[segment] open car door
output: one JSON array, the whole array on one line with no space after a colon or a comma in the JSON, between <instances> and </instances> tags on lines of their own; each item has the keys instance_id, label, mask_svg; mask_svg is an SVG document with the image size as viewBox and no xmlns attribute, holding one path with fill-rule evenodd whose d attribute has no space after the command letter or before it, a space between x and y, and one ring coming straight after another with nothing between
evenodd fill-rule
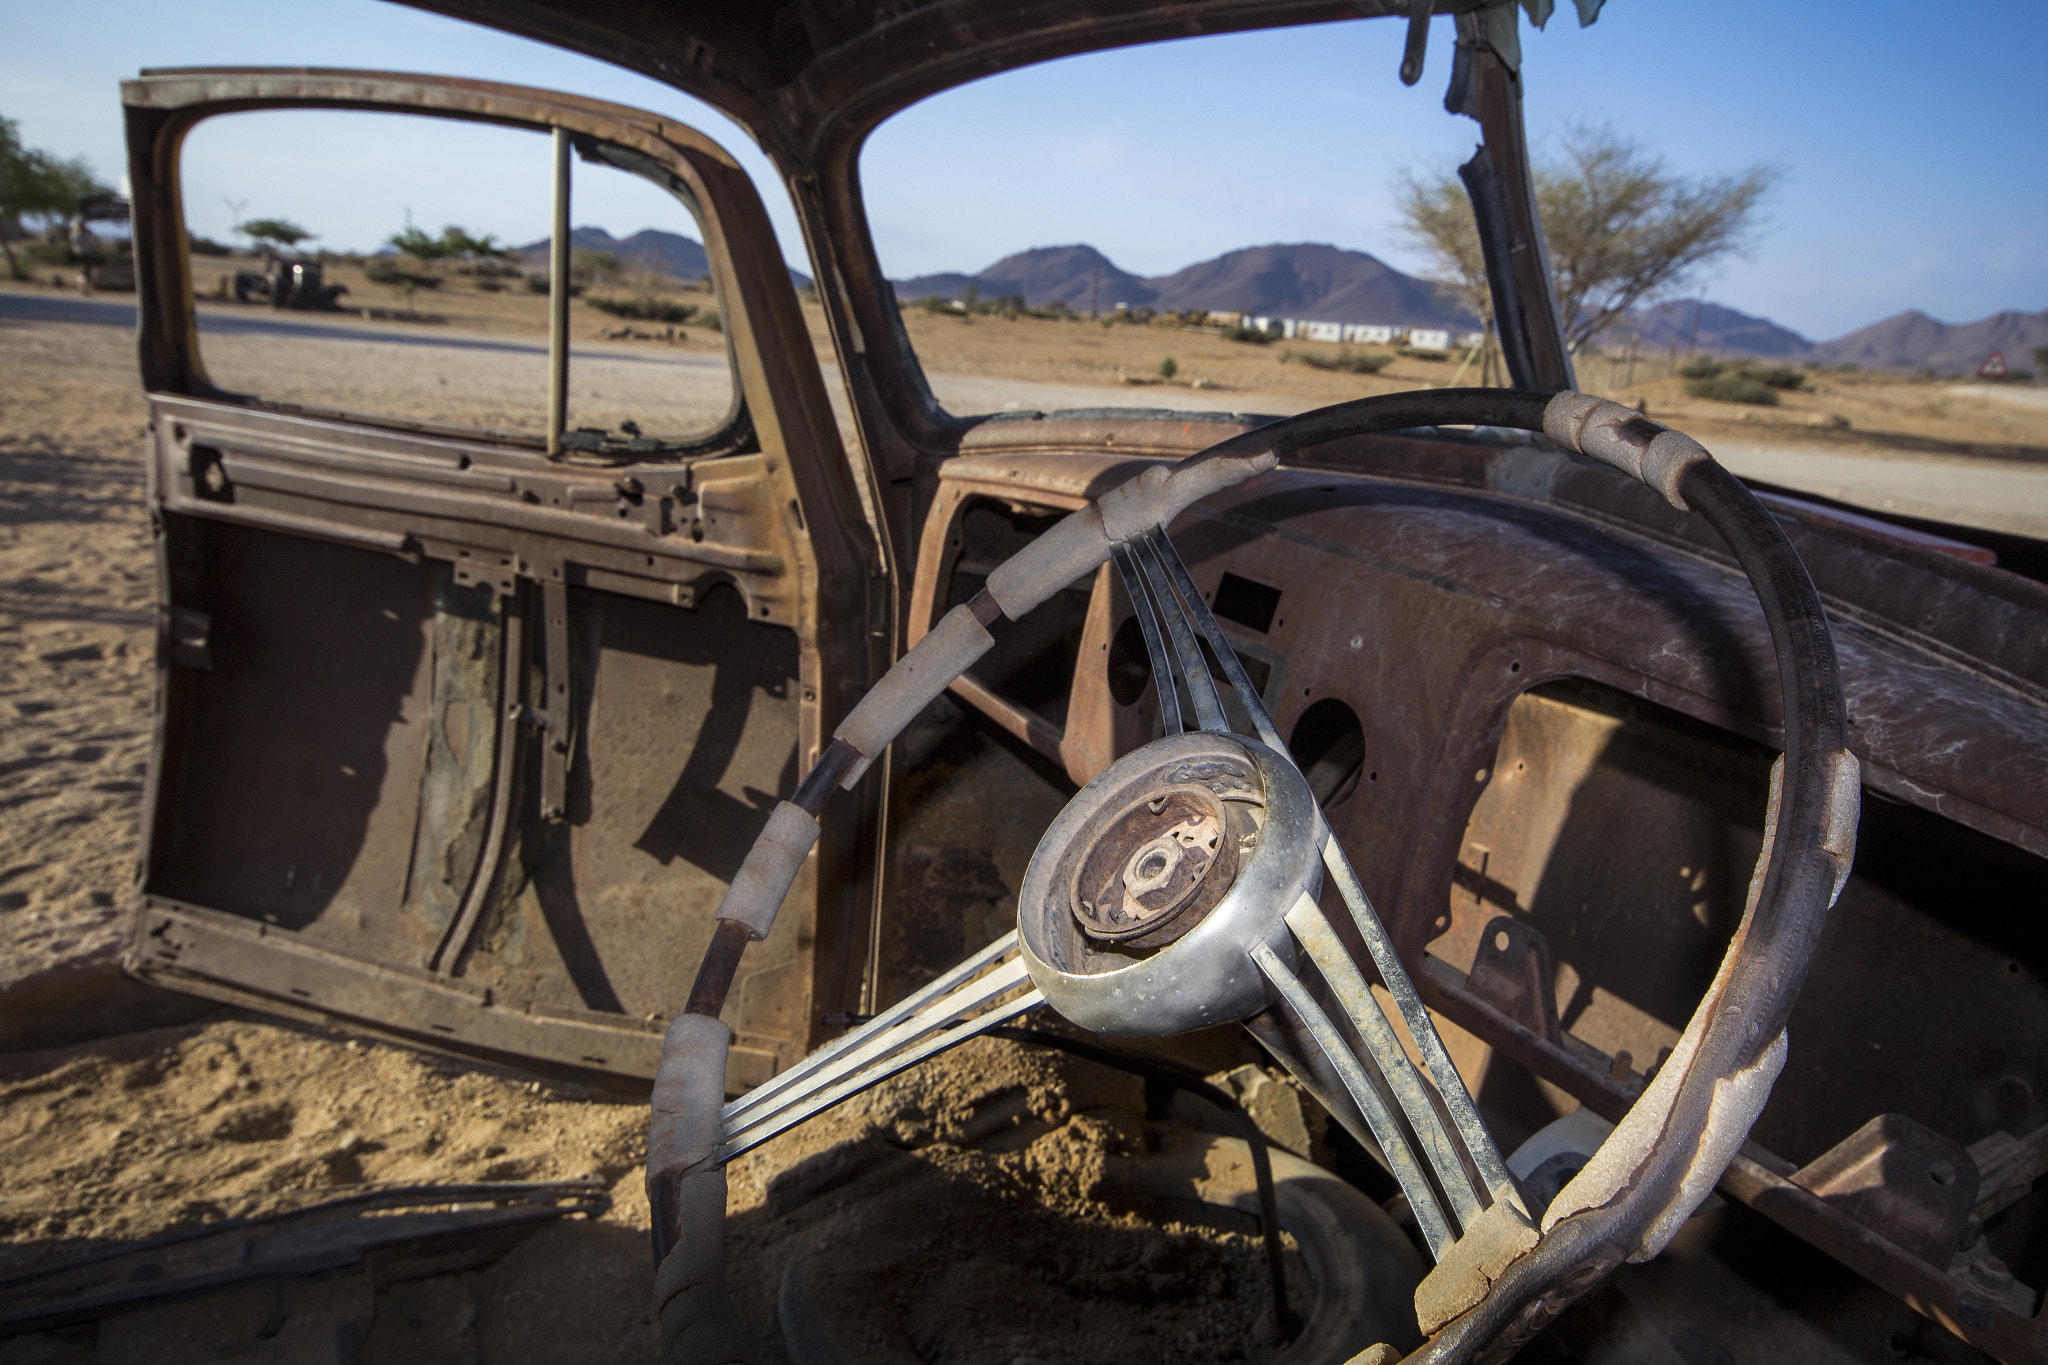
<instances>
[{"instance_id":1,"label":"open car door","mask_svg":"<svg viewBox=\"0 0 2048 1365\"><path fill-rule=\"evenodd\" d=\"M134 194L160 627L156 722L129 970L177 989L551 1071L652 1077L666 1020L681 1011L721 894L765 819L885 661L891 590L870 494L843 450L791 279L756 191L730 156L702 135L661 116L572 96L472 81L365 72L267 69L154 71L123 85ZM535 220L554 195L547 273L517 270L493 240L406 228L415 255L282 257L195 283L180 184L237 164L252 190L348 169L348 148L381 147L350 194L399 193L400 169L511 192L530 182ZM837 808L768 940L749 953L726 1015L738 1032L728 1085L745 1090L808 1052L823 1015L862 1008L879 797ZM567 204L573 164L578 203L615 204L607 175L697 233L646 234L666 258L572 257ZM643 296L637 340L600 342L598 317L566 297L580 283Z\"/></svg>"}]
</instances>

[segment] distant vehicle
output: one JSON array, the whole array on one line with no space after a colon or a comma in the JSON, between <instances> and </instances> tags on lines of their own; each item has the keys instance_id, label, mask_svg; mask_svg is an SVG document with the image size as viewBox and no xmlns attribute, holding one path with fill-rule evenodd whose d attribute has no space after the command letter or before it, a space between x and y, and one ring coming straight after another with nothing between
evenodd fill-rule
<instances>
[{"instance_id":1,"label":"distant vehicle","mask_svg":"<svg viewBox=\"0 0 2048 1365\"><path fill-rule=\"evenodd\" d=\"M237 271L233 281L233 298L242 303L267 303L274 308L308 311L332 311L338 307L338 300L350 293L346 286L324 284L324 268L317 260L279 256L268 259L264 272Z\"/></svg>"},{"instance_id":2,"label":"distant vehicle","mask_svg":"<svg viewBox=\"0 0 2048 1365\"><path fill-rule=\"evenodd\" d=\"M887 4L413 0L627 66L713 104L762 141L799 217L857 444L846 444L772 223L739 161L668 114L471 79L290 68L153 71L123 86L136 197L158 590L157 718L128 968L163 985L513 1065L655 1085L649 1165L666 1360L740 1360L722 1259L726 1159L937 1050L1033 1008L1128 1046L1194 1029L1275 1058L1357 1143L1368 1222L1402 1219L1435 1267L1392 1286L1394 1310L1327 1359L1502 1360L1552 1323L1579 1359L1734 1359L1712 1340L1675 1353L1630 1303L1653 1289L1704 1330L1738 1284L1777 1287L1821 1267L1831 1288L1776 1311L1858 1358L1965 1355L1918 1315L2007 1362L2047 1358L2048 1156L2048 545L1743 484L1687 437L1577 389L1551 289L1523 131L1515 5L1393 0L907 0ZM1031 63L1119 46L1373 14L1406 16L1416 72L1432 8L1457 24L1450 104L1484 139L1467 168L1511 388L1392 393L1286 419L1113 407L961 417L936 402L874 249L858 162L870 132L918 100ZM740 396L708 434L565 443L559 401L546 438L300 407L216 387L202 364L172 175L185 133L212 116L304 107L484 121L551 135L563 225L571 152L648 177L698 214ZM960 839L1058 809L1016 885L948 916L905 910L907 815L943 798ZM1660 1254L1717 1189L1733 1266ZM330 305L314 264L292 263L248 289L280 308ZM1004 761L976 766L933 740L901 781L906 724L984 744ZM566 268L555 271L553 395L568 392ZM1599 74L1638 84L1664 53Z\"/></svg>"},{"instance_id":3,"label":"distant vehicle","mask_svg":"<svg viewBox=\"0 0 2048 1365\"><path fill-rule=\"evenodd\" d=\"M115 194L84 201L70 223L71 252L81 271L80 287L88 291L127 292L136 288L131 236L132 209L128 200Z\"/></svg>"}]
</instances>

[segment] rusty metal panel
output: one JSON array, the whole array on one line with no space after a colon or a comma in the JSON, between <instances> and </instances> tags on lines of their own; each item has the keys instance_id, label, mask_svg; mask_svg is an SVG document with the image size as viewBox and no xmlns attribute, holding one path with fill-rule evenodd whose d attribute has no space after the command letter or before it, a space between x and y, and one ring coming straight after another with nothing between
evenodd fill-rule
<instances>
[{"instance_id":1,"label":"rusty metal panel","mask_svg":"<svg viewBox=\"0 0 2048 1365\"><path fill-rule=\"evenodd\" d=\"M544 91L372 72L221 70L150 74L125 86L137 198L145 384L151 391L150 493L160 519L160 717L131 967L168 984L289 1012L322 1013L421 1042L552 1067L651 1076L661 1020L680 1009L718 897L756 827L888 655L888 560L814 368L786 363L809 340L771 227L744 174L715 143L660 116ZM287 107L378 109L574 131L640 157L698 212L734 359L740 408L718 443L607 465L550 460L528 441L274 408L211 388L197 360L175 177L179 141L201 119L232 110ZM727 1012L739 1035L730 1080L743 1090L810 1049L823 1012L856 1008L862 992L879 804L871 796L836 809L772 939L748 961Z\"/></svg>"}]
</instances>

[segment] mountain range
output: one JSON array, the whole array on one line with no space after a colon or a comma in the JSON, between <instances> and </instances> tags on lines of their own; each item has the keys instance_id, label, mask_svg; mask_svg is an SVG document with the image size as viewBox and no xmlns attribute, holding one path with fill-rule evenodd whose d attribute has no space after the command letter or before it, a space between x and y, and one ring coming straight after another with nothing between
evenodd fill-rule
<instances>
[{"instance_id":1,"label":"mountain range","mask_svg":"<svg viewBox=\"0 0 2048 1365\"><path fill-rule=\"evenodd\" d=\"M975 273L945 272L893 282L899 300L909 302L930 294L955 299L971 288L985 299L1018 294L1033 308L1059 301L1079 312L1110 312L1119 304L1163 310L1203 309L1346 323L1373 323L1468 330L1478 321L1432 282L1408 275L1367 253L1312 242L1242 248L1165 275L1147 278L1122 269L1097 249L1081 243L1016 252ZM2048 346L2048 313L2001 312L1975 322L1946 324L1916 310L1899 314L1832 340L1817 342L1769 320L1712 302L1684 299L1635 309L1599 339L1610 350L1636 343L1646 354L1688 349L1793 362L1860 365L1868 368L1969 373L1997 350L2012 368L2034 368L2033 351ZM626 262L692 281L709 272L708 260L700 241L651 227L619 239L603 228L585 225L571 230L571 246L609 252ZM545 269L550 242L545 238L514 249L526 269ZM810 278L792 269L793 283L806 286Z\"/></svg>"},{"instance_id":2,"label":"mountain range","mask_svg":"<svg viewBox=\"0 0 2048 1365\"><path fill-rule=\"evenodd\" d=\"M589 225L573 227L569 235L571 247L611 253L628 265L658 270L685 281L694 281L709 273L708 257L700 241L675 233L649 228L619 239L603 228ZM546 237L512 249L524 269L546 271L552 237ZM808 276L791 269L791 280L800 287L811 283Z\"/></svg>"},{"instance_id":3,"label":"mountain range","mask_svg":"<svg viewBox=\"0 0 2048 1365\"><path fill-rule=\"evenodd\" d=\"M1230 310L1256 315L1357 323L1383 323L1463 329L1477 326L1477 320L1432 283L1405 274L1366 253L1320 244L1278 244L1236 250L1165 276L1141 277L1121 269L1095 248L1079 244L1028 250L1006 257L974 275L944 273L895 282L898 299L908 301L932 294L955 298L971 285L985 298L1020 294L1029 306L1042 307L1057 300L1080 312L1110 312L1119 304L1132 308Z\"/></svg>"},{"instance_id":4,"label":"mountain range","mask_svg":"<svg viewBox=\"0 0 2048 1365\"><path fill-rule=\"evenodd\" d=\"M1833 364L1855 364L1878 369L1931 369L1939 373L1973 372L1994 350L2002 353L2009 367L2035 369L2034 352L2048 346L2048 310L2033 314L2007 310L1967 324L1944 324L1917 310L1905 312L1814 347L1814 359Z\"/></svg>"},{"instance_id":5,"label":"mountain range","mask_svg":"<svg viewBox=\"0 0 2048 1365\"><path fill-rule=\"evenodd\" d=\"M1020 251L972 274L948 272L895 281L896 296L905 303L932 294L955 299L972 286L984 299L1019 294L1034 308L1057 300L1080 312L1110 312L1118 304L1167 310L1203 309L1323 321L1469 329L1478 321L1431 282L1408 275L1368 254L1323 244L1278 244L1237 250L1164 276L1143 277L1121 269L1092 246L1076 244ZM1648 354L1677 348L1778 360L1953 373L1972 371L1997 349L2011 366L2033 368L2033 348L2048 346L2048 313L2003 312L1970 324L1945 324L1913 310L1821 343L1769 320L1711 302L1684 299L1635 309L1603 334L1600 343L1614 350L1635 342Z\"/></svg>"}]
</instances>

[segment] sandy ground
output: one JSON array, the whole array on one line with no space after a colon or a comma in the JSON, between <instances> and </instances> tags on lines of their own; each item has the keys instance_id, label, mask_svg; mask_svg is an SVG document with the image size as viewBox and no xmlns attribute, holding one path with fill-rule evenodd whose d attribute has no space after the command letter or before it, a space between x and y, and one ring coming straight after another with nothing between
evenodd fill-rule
<instances>
[{"instance_id":1,"label":"sandy ground","mask_svg":"<svg viewBox=\"0 0 2048 1365\"><path fill-rule=\"evenodd\" d=\"M118 1361L140 1340L153 1360L333 1360L332 1343L261 1331L266 1320L342 1312L366 1335L363 1358L529 1362L652 1360L643 1102L483 1069L398 1048L226 1012L208 1020L59 1050L0 1056L0 1274L198 1222L292 1209L359 1189L415 1183L594 1178L615 1200L603 1219L557 1223L493 1265L424 1282L362 1283L341 1310L316 1296L279 1306L277 1289L244 1290L208 1314L157 1306L100 1324L0 1343L0 1360ZM874 1332L875 1360L916 1358L993 1365L1033 1352L1055 1359L1254 1361L1270 1356L1257 1240L1244 1230L1143 1215L1107 1181L1113 1165L1147 1150L1137 1081L1033 1048L986 1039L897 1080L742 1158L729 1169L729 1280L760 1365L783 1361L775 1302L789 1256L806 1247L821 1314ZM1062 1287L1091 1274L1118 1291L1075 1304ZM979 1283L975 1311L960 1313L953 1289ZM1067 1303L1057 1322L1043 1316L1053 1301ZM947 1265L943 1286L920 1268Z\"/></svg>"},{"instance_id":2,"label":"sandy ground","mask_svg":"<svg viewBox=\"0 0 2048 1365\"><path fill-rule=\"evenodd\" d=\"M616 1199L605 1219L551 1228L491 1267L400 1285L294 1287L0 1346L0 1360L333 1360L333 1324L348 1318L372 1334L365 1358L552 1361L648 1359L646 1207L638 1186L644 1113L640 1104L222 1011L188 1023L53 1049L0 1038L0 1149L0 1270L199 1220L286 1207L367 1182L596 1177ZM972 1321L930 1317L916 1272L891 1287L882 1330L926 1358L1011 1364L1050 1330L1044 1285L1079 1274L1148 1287L1118 1307L1120 1359L1245 1360L1260 1357L1256 1304L1242 1297L1210 1313L1212 1276L1243 1283L1250 1245L1240 1233L1147 1220L1104 1195L1093 1176L1141 1142L1128 1097L1034 1054L991 1043L767 1147L733 1172L734 1264L743 1313L764 1361L778 1359L772 1289L792 1248L826 1243L860 1191L885 1200L926 1239L891 1243L889 1266L950 1267L1013 1235L1022 1251L977 1273L1013 1281ZM109 955L130 881L149 726L151 568L139 462L143 418L129 333L106 324L13 322L0 321L0 793L8 837L0 861L0 996L26 972ZM1280 364L1270 352L1185 333L1167 339L1186 369L1216 386L1114 385L1114 369L1162 343L1142 329L912 317L940 386L978 383L991 401L1134 402L1163 406L1308 406L1375 386L1448 381L1448 371L1356 381ZM488 417L522 394L531 353L447 343L512 336L486 319L439 331L434 345L323 334L277 339L227 332L206 341L214 362L310 384L374 381L392 409ZM1726 448L1739 469L1839 496L1884 497L2022 529L2044 529L2048 474L2021 461L1943 458L1826 442L1794 447L1754 418ZM591 349L589 365L637 410L690 414L719 377L699 337ZM2033 438L2025 405L1987 403L1954 421L1977 442ZM1099 1227L1085 1266L1056 1254L1076 1223ZM1902 404L1909 384L1829 398ZM857 1276L835 1280L842 1301L879 1301ZM1059 336L1103 345L1062 360L1048 347ZM509 363L502 389L471 385L473 377ZM1964 404L1928 388L1919 404ZM1000 1099L1004 1122L976 1126ZM1070 1309L1075 1331L1104 1329Z\"/></svg>"},{"instance_id":3,"label":"sandy ground","mask_svg":"<svg viewBox=\"0 0 2048 1365\"><path fill-rule=\"evenodd\" d=\"M0 351L9 380L0 386L0 700L0 795L7 836L0 858L0 963L18 964L106 950L115 932L116 908L132 880L134 830L147 757L153 651L150 628L153 582L142 496L143 403L134 383L119 383L119 366L131 365L132 343L105 328L19 329L0 325Z\"/></svg>"}]
</instances>

